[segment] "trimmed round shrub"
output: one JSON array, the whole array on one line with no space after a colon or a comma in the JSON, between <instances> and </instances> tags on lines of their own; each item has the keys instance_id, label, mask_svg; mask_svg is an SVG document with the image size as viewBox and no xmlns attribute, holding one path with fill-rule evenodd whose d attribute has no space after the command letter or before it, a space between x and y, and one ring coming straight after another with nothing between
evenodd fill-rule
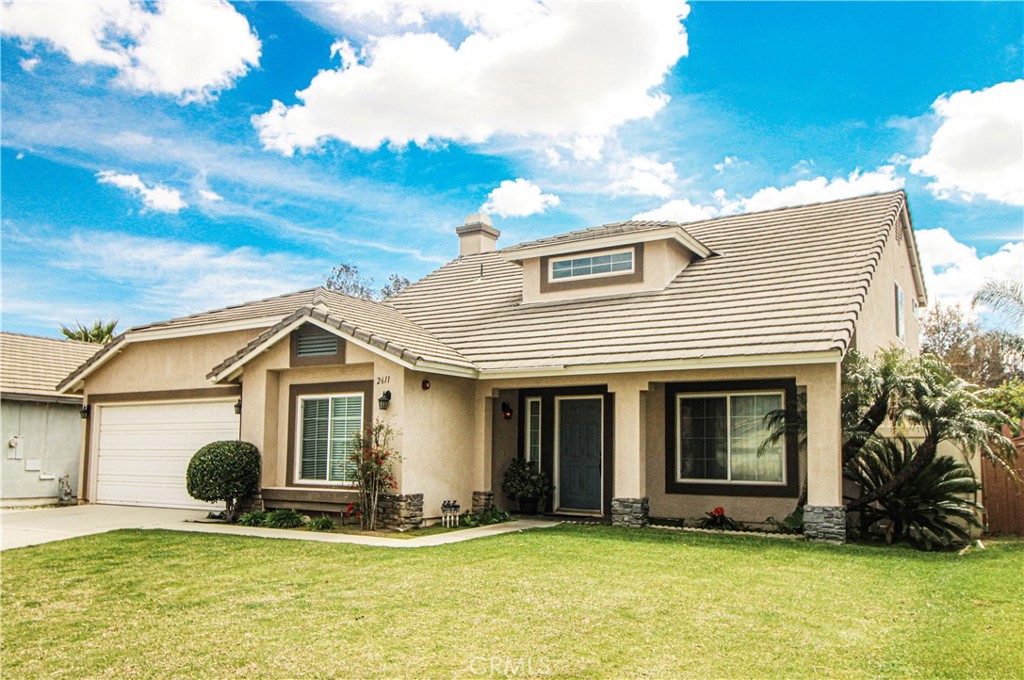
<instances>
[{"instance_id":1,"label":"trimmed round shrub","mask_svg":"<svg viewBox=\"0 0 1024 680\"><path fill-rule=\"evenodd\" d=\"M239 501L247 496L254 494L259 490L260 474L260 453L252 443L235 440L208 443L194 454L187 469L186 478L188 494L198 500L209 502L224 501L226 506L225 519L234 522Z\"/></svg>"}]
</instances>

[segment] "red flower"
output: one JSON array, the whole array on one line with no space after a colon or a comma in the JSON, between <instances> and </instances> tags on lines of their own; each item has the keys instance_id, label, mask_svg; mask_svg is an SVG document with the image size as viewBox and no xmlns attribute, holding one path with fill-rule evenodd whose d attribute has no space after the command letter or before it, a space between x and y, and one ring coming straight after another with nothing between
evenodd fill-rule
<instances>
[{"instance_id":1,"label":"red flower","mask_svg":"<svg viewBox=\"0 0 1024 680\"><path fill-rule=\"evenodd\" d=\"M723 507L718 507L714 508L711 514L717 516L722 516L726 513L725 512Z\"/></svg>"},{"instance_id":2,"label":"red flower","mask_svg":"<svg viewBox=\"0 0 1024 680\"><path fill-rule=\"evenodd\" d=\"M345 515L350 515L352 512L354 508L354 504L350 503L347 507L344 512Z\"/></svg>"}]
</instances>

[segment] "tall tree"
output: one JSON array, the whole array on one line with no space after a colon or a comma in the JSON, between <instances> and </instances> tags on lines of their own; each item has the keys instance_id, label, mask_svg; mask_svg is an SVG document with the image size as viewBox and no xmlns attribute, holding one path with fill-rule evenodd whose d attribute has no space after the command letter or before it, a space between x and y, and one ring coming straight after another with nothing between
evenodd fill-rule
<instances>
[{"instance_id":1,"label":"tall tree","mask_svg":"<svg viewBox=\"0 0 1024 680\"><path fill-rule=\"evenodd\" d=\"M977 321L969 320L959 306L944 306L937 303L922 316L922 351L942 358L958 376L969 382L988 387L994 387L1008 380L1024 378L1024 338L1006 332L981 329Z\"/></svg>"},{"instance_id":2,"label":"tall tree","mask_svg":"<svg viewBox=\"0 0 1024 680\"><path fill-rule=\"evenodd\" d=\"M118 319L114 319L108 322L96 319L91 327L85 326L76 320L74 327L60 326L60 331L65 338L85 342L101 344L105 344L111 341L114 337L114 332L118 323Z\"/></svg>"},{"instance_id":3,"label":"tall tree","mask_svg":"<svg viewBox=\"0 0 1024 680\"><path fill-rule=\"evenodd\" d=\"M361 275L357 265L342 263L333 268L329 274L324 278L324 287L352 296L373 301L383 301L396 295L410 285L409 280L395 273L390 274L386 285L376 290L373 278Z\"/></svg>"}]
</instances>

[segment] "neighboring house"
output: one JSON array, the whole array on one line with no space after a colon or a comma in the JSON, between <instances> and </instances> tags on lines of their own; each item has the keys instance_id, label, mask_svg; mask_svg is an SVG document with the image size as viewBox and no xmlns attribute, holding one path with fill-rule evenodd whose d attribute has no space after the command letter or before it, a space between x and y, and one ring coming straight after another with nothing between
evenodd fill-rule
<instances>
[{"instance_id":1,"label":"neighboring house","mask_svg":"<svg viewBox=\"0 0 1024 680\"><path fill-rule=\"evenodd\" d=\"M130 329L72 374L61 385L62 393L84 393L91 411L82 496L96 502L202 507L185 494L184 473L189 455L208 440L239 437L257 444L263 454L262 497L266 506L335 511L353 498L347 448L353 433L378 417L393 425L403 459L394 511L411 522L421 499L424 516L436 517L443 499L458 499L464 507L489 503L511 458L524 455L551 473L556 485L551 512L608 517L618 524L643 523L650 516L692 519L719 505L741 521L786 516L793 508L805 475L808 481L807 534L840 540L844 535L840 459L840 360L852 346L868 353L894 345L918 352L917 306L927 302L905 193L898 192L683 224L646 221L606 225L494 250L499 234L483 216L472 216L458 231L460 256L385 303L369 302L319 288ZM793 407L798 393L806 392L809 413L806 451L793 438L758 457L766 411Z\"/></svg>"},{"instance_id":2,"label":"neighboring house","mask_svg":"<svg viewBox=\"0 0 1024 680\"><path fill-rule=\"evenodd\" d=\"M66 476L73 492L77 487L83 427L80 413L83 401L79 395L58 394L56 387L59 382L100 348L96 344L7 333L0 333L0 425L2 453L2 482L0 486L0 502L11 505L51 504L59 498L59 479Z\"/></svg>"}]
</instances>

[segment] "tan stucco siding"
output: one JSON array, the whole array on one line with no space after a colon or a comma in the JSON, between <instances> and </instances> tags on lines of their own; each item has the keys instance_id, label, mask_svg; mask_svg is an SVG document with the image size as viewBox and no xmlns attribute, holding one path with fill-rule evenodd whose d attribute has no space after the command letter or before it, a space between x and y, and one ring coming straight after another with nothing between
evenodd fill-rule
<instances>
[{"instance_id":1,"label":"tan stucco siding","mask_svg":"<svg viewBox=\"0 0 1024 680\"><path fill-rule=\"evenodd\" d=\"M912 257L906 236L897 239L894 230L888 238L875 271L856 325L855 348L871 357L878 351L893 346L905 348L916 356L920 350L920 325L915 311L915 301L918 295L912 268ZM897 333L896 298L895 287L898 283L904 294L905 341L901 341Z\"/></svg>"},{"instance_id":2,"label":"tan stucco siding","mask_svg":"<svg viewBox=\"0 0 1024 680\"><path fill-rule=\"evenodd\" d=\"M474 455L474 419L477 415L472 405L476 386L471 380L440 376L434 376L406 370L402 411L398 418L403 434L402 493L422 493L424 497L424 518L440 517L440 507L443 500L455 499L467 510L471 508L472 492L479 489L475 485L477 456ZM424 390L421 383L425 379L430 381L430 388Z\"/></svg>"},{"instance_id":3,"label":"tan stucco siding","mask_svg":"<svg viewBox=\"0 0 1024 680\"><path fill-rule=\"evenodd\" d=\"M212 368L243 346L261 331L258 329L179 338L129 343L105 364L86 378L85 394L101 394L188 390L214 387L205 377Z\"/></svg>"}]
</instances>

